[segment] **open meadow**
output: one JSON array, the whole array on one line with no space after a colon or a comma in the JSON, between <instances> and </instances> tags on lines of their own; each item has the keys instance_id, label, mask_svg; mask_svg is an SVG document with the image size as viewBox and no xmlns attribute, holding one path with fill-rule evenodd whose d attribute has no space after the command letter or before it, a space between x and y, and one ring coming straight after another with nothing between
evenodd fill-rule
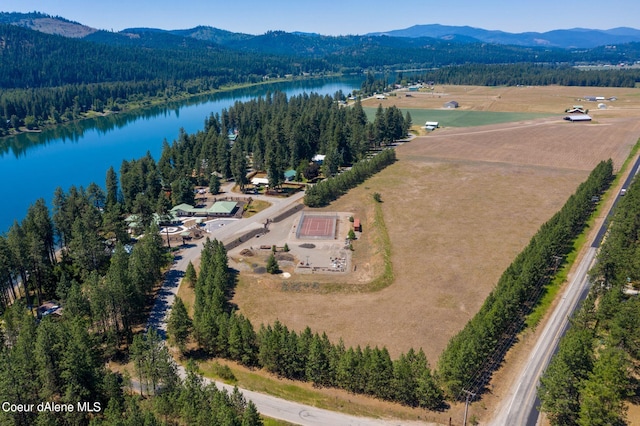
<instances>
[{"instance_id":1,"label":"open meadow","mask_svg":"<svg viewBox=\"0 0 640 426\"><path fill-rule=\"evenodd\" d=\"M448 341L478 310L502 273L542 224L556 213L599 161L612 158L617 171L640 136L640 90L550 87L520 88L479 88L446 86L446 92L454 93L462 108L497 111L498 105L510 112L557 113L557 116L475 127L446 127L397 146L398 161L322 210L351 212L362 220L364 234L354 243L353 262L357 269L351 276L341 277L339 285L327 286L332 278L320 275L290 277L294 282L318 282L320 286L283 287L284 278L242 272L233 302L257 326L279 320L291 328L300 330L309 325L313 331L325 332L333 342L343 338L345 345L387 346L393 359L410 348L423 348L433 367ZM384 219L388 233L394 281L380 291L372 291L365 283L383 273L384 236L374 225L375 206L372 195L375 191L381 194ZM577 98L592 93L618 97L606 110L592 109L593 122L588 123L570 123L561 119L566 108L579 103ZM429 97L413 96L409 98L391 97L383 101L385 107L394 104L402 108L433 108L435 101ZM436 101L438 105L450 98L443 96Z\"/></svg>"}]
</instances>

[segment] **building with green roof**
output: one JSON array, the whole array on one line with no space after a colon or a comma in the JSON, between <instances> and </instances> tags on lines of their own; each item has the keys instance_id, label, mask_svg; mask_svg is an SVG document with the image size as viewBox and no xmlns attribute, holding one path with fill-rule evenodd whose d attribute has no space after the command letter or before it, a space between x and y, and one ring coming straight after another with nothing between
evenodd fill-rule
<instances>
[{"instance_id":1,"label":"building with green roof","mask_svg":"<svg viewBox=\"0 0 640 426\"><path fill-rule=\"evenodd\" d=\"M228 201L218 201L208 208L197 208L187 204L181 204L176 206L171 209L171 212L179 216L222 216L226 217L233 216L237 210L238 202Z\"/></svg>"}]
</instances>

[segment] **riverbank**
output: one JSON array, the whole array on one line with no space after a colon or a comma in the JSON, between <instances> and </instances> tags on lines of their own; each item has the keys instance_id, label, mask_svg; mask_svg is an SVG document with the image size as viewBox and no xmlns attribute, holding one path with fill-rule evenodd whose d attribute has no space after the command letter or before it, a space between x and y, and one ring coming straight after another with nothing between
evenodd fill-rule
<instances>
[{"instance_id":1,"label":"riverbank","mask_svg":"<svg viewBox=\"0 0 640 426\"><path fill-rule=\"evenodd\" d=\"M322 75L299 76L282 78L275 78L253 83L243 83L221 86L220 88L192 93L185 91L169 96L157 97L159 96L147 97L141 99L129 100L122 103L116 103L114 110L106 106L102 111L90 110L79 113L79 117L71 120L66 120L55 122L48 121L48 122L29 129L25 126L19 126L18 129L10 128L5 135L0 136L0 141L22 134L35 133L40 133L46 130L55 130L57 127L72 124L99 117L105 117L116 114L124 114L142 111L146 109L167 106L178 103L179 104L237 90L253 88L257 88L268 85L276 85L280 83L290 83L325 79L326 78L340 78L345 76L339 73L329 73ZM130 97L137 97L139 94L134 94Z\"/></svg>"}]
</instances>

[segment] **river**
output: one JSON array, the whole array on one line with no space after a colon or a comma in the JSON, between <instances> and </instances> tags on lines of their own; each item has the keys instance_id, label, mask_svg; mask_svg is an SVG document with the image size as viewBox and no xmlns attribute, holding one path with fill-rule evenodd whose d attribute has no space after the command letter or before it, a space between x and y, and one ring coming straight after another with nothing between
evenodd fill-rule
<instances>
[{"instance_id":1,"label":"river","mask_svg":"<svg viewBox=\"0 0 640 426\"><path fill-rule=\"evenodd\" d=\"M55 188L62 187L66 192L71 185L87 187L92 181L104 187L106 172L111 165L118 173L122 161L141 158L148 150L155 159L159 160L163 139L171 142L177 138L181 127L189 134L203 129L205 119L212 113L218 113L231 106L237 101L247 101L277 90L284 92L290 97L306 92L332 95L340 89L346 95L359 87L364 77L348 77L327 79L283 82L240 89L192 99L183 102L131 112L84 120L59 126L42 132L21 134L14 137L0 139L0 197L2 204L0 211L0 233L6 231L15 220L21 221L25 216L29 206L40 198L44 198L50 207Z\"/></svg>"}]
</instances>

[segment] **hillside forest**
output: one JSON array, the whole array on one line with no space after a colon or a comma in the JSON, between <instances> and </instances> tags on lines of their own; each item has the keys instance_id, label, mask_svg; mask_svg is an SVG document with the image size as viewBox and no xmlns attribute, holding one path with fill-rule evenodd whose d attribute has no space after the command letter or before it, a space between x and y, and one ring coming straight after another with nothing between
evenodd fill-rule
<instances>
[{"instance_id":1,"label":"hillside forest","mask_svg":"<svg viewBox=\"0 0 640 426\"><path fill-rule=\"evenodd\" d=\"M448 84L513 85L538 85L555 84L587 86L632 87L640 80L640 72L635 68L585 71L573 67L577 64L592 63L616 64L640 59L639 43L629 43L613 49L597 48L576 51L556 48L547 49L489 44L447 42L438 39L352 36L346 37L307 37L275 31L239 46L242 35L224 34L218 43L197 38L198 33L183 36L166 32L140 29L124 34L99 31L81 39L46 34L7 23L0 24L0 136L26 130L34 130L99 114L114 113L180 100L238 85L254 84L280 78L311 78L324 75L347 74L362 75L368 72L391 73L398 69L431 70L415 80Z\"/></svg>"}]
</instances>

